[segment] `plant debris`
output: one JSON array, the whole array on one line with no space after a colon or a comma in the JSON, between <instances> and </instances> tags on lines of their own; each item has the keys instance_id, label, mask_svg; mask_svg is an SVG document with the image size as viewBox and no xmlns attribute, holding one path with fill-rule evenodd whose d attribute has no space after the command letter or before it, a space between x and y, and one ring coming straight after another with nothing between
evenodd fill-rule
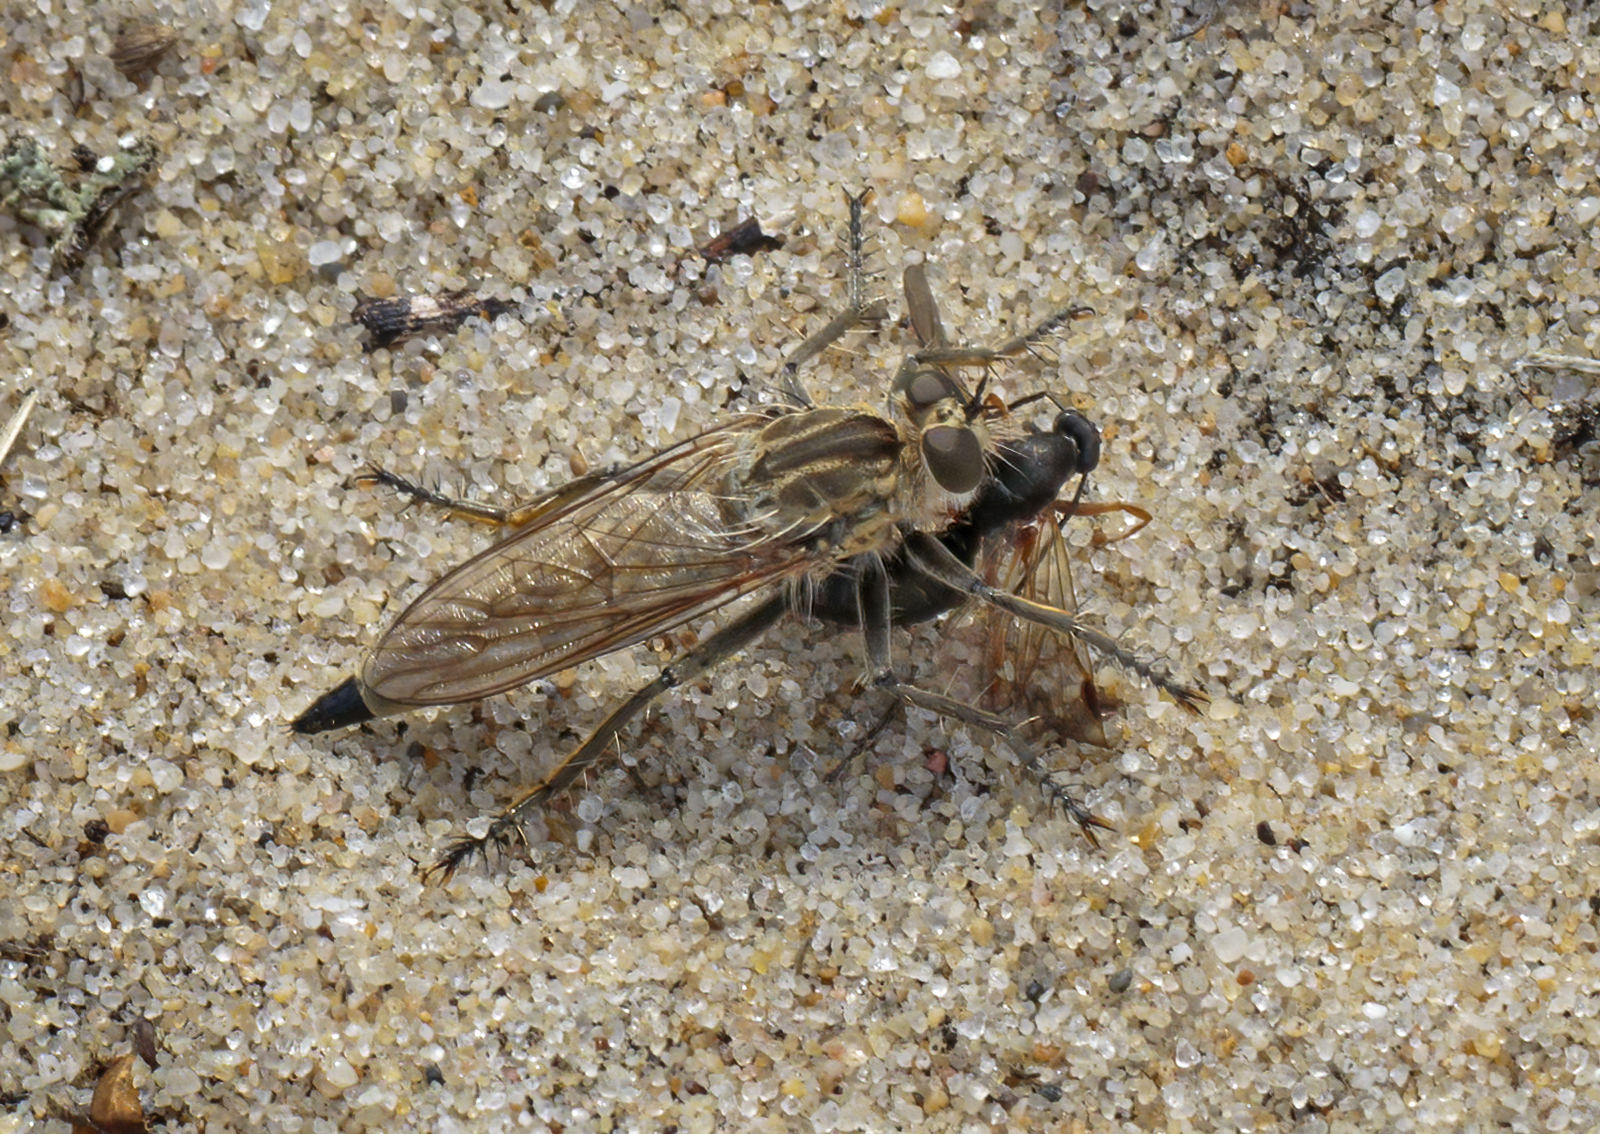
<instances>
[{"instance_id":1,"label":"plant debris","mask_svg":"<svg viewBox=\"0 0 1600 1134\"><path fill-rule=\"evenodd\" d=\"M13 139L0 155L0 208L50 234L54 270L73 276L109 224L118 205L144 187L147 174L153 168L157 154L155 146L143 138L116 154L102 157L81 146L75 149L72 157L85 176L75 188L69 186L34 139L23 137Z\"/></svg>"}]
</instances>

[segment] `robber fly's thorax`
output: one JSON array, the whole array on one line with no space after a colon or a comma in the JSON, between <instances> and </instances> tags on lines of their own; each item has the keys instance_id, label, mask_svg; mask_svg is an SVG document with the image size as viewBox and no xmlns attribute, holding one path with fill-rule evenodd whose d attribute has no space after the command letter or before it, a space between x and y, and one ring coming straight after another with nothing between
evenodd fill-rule
<instances>
[{"instance_id":1,"label":"robber fly's thorax","mask_svg":"<svg viewBox=\"0 0 1600 1134\"><path fill-rule=\"evenodd\" d=\"M729 474L729 506L744 514L739 518L761 531L766 538L799 539L831 556L852 554L883 543L885 526L898 522L891 505L900 497L905 443L895 425L864 409L845 407L808 409L775 417L753 437L747 464Z\"/></svg>"}]
</instances>

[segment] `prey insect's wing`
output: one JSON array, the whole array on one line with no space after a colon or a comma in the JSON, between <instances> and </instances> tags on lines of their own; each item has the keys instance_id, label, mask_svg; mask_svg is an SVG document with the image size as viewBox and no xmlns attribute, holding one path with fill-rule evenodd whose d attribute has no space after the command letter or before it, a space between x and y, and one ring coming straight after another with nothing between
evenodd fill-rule
<instances>
[{"instance_id":1,"label":"prey insect's wing","mask_svg":"<svg viewBox=\"0 0 1600 1134\"><path fill-rule=\"evenodd\" d=\"M1086 645L1077 638L1060 635L1034 623L992 617L987 659L991 676L988 697L994 704L1020 710L1039 721L1044 729L1062 738L1102 746L1107 744L1099 693L1093 679L1093 663ZM1072 578L1070 551L1062 527L1073 506L1063 502L1026 524L1019 525L986 556L985 571L995 586L1073 614L1078 610Z\"/></svg>"},{"instance_id":2,"label":"prey insect's wing","mask_svg":"<svg viewBox=\"0 0 1600 1134\"><path fill-rule=\"evenodd\" d=\"M926 278L925 270L921 264L907 266L903 274L903 282L907 305L907 312L915 334L924 348L943 348L948 342L933 294Z\"/></svg>"},{"instance_id":3,"label":"prey insect's wing","mask_svg":"<svg viewBox=\"0 0 1600 1134\"><path fill-rule=\"evenodd\" d=\"M758 589L796 576L816 565L817 553L751 523L729 487L748 458L750 437L770 419L751 414L663 451L619 472L583 478L522 510L529 521L508 537L440 578L405 611L377 645L363 667L362 683L378 697L403 706L439 705L483 698L660 634Z\"/></svg>"},{"instance_id":4,"label":"prey insect's wing","mask_svg":"<svg viewBox=\"0 0 1600 1134\"><path fill-rule=\"evenodd\" d=\"M1056 736L1106 747L1107 743L1103 721L1108 707L1094 679L1094 659L1088 647L1080 638L1063 636L1033 622L999 618L992 627L989 646L990 698L1025 710ZM1152 520L1149 511L1125 502L1093 503L1058 501L1053 508L1015 529L1007 540L1000 541L985 564L986 574L1014 594L1073 613L1078 611L1071 566L1071 552L1063 528L1069 517L1124 513L1130 520L1121 530L1107 538L1095 531L1095 546L1131 537Z\"/></svg>"}]
</instances>

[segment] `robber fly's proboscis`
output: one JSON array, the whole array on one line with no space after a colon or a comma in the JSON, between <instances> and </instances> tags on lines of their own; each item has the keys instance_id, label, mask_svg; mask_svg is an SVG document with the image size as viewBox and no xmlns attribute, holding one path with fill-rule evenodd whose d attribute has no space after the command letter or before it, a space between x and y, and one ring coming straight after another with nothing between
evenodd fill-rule
<instances>
[{"instance_id":1,"label":"robber fly's proboscis","mask_svg":"<svg viewBox=\"0 0 1600 1134\"><path fill-rule=\"evenodd\" d=\"M315 702L292 725L298 733L315 733L413 709L479 700L655 637L749 596L754 600L620 705L546 777L492 821L485 836L458 840L429 871L447 877L473 856L520 839L523 821L597 762L629 722L662 695L720 665L791 612L862 630L870 682L904 701L1004 738L1088 834L1104 824L1046 774L1043 760L1007 715L902 681L891 664L891 631L978 602L1060 641L1069 677L1058 698L1079 717L1096 721L1090 653L1132 670L1194 710L1205 696L1081 621L1070 601L1048 586L1057 544L1025 533L1053 531L1076 510L1100 454L1099 431L1077 411L1061 408L1048 429L1024 426L998 397L966 388L959 375L1031 351L1075 312L1065 309L1023 335L989 348L950 344L920 265L907 268L904 279L910 322L919 344L900 365L892 384L893 417L869 405L817 407L798 378L797 366L882 309L864 299L860 216L865 194L851 199L848 309L798 348L781 376L788 404L741 415L624 468L593 473L508 510L448 499L378 469L365 476L417 499L509 527L511 534L437 580L397 618L366 657L358 674ZM1078 488L1069 502L1061 497L1074 478Z\"/></svg>"}]
</instances>

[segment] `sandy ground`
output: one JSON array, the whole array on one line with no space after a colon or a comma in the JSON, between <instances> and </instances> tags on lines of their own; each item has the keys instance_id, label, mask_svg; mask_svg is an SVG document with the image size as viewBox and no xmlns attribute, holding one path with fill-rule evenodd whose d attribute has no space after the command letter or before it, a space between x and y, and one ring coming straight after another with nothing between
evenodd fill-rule
<instances>
[{"instance_id":1,"label":"sandy ground","mask_svg":"<svg viewBox=\"0 0 1600 1134\"><path fill-rule=\"evenodd\" d=\"M1214 13L1150 4L718 3L714 31L669 5L94 4L70 0L0 13L0 132L36 140L58 167L147 138L158 150L149 187L125 202L73 278L51 262L52 217L0 217L0 422L39 392L0 476L0 954L0 1131L63 1130L105 1066L153 1025L155 1066L134 1069L144 1108L163 1130L1580 1130L1600 1127L1600 783L1593 693L1600 460L1590 373L1529 362L1600 354L1598 46L1589 14L1542 1L1226 4ZM286 724L347 673L419 587L492 537L345 481L369 462L485 500L518 499L772 401L780 358L842 303L844 193L869 187L872 283L896 315L807 370L819 399L880 406L907 344L897 286L903 265L925 261L949 328L993 342L1073 303L1088 307L1047 353L995 374L1005 397L1048 388L1099 421L1107 443L1090 497L1142 504L1154 522L1117 543L1118 516L1070 525L1087 617L1211 694L1203 715L1108 669L1110 748L1052 745L1048 758L1114 829L1090 847L1003 744L919 712L889 724L841 779L827 780L885 708L854 690L864 655L857 634L791 623L627 732L642 787L609 763L528 832L528 851L427 887L417 867L543 772L679 645L662 640L494 700L301 739ZM354 303L471 287L516 309L366 354ZM969 617L894 638L901 668L929 687L970 695L987 628ZM135 82L107 57L138 19L170 25L177 42ZM710 264L695 249L747 216L784 243Z\"/></svg>"}]
</instances>

